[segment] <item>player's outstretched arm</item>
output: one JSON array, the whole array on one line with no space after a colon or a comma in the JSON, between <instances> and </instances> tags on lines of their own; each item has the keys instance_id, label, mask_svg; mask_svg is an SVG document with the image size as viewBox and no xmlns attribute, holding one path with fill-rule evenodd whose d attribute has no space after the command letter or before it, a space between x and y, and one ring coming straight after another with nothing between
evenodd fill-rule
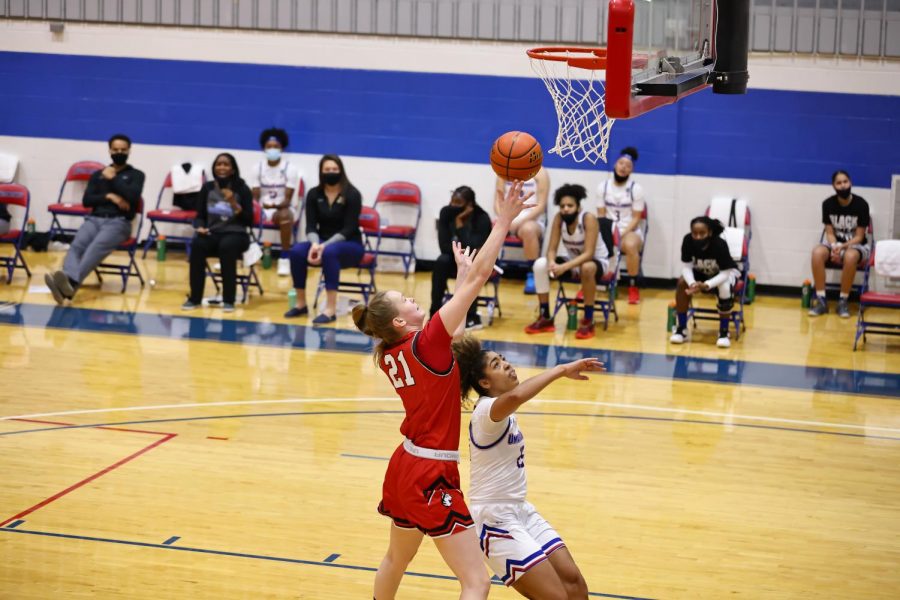
<instances>
[{"instance_id":1,"label":"player's outstretched arm","mask_svg":"<svg viewBox=\"0 0 900 600\"><path fill-rule=\"evenodd\" d=\"M570 363L559 365L548 370L519 384L516 388L499 396L491 406L490 416L492 421L499 422L511 415L523 404L533 398L551 383L562 377L566 377L577 380L588 380L586 373L597 372L605 372L605 365L596 358L585 358Z\"/></svg>"}]
</instances>

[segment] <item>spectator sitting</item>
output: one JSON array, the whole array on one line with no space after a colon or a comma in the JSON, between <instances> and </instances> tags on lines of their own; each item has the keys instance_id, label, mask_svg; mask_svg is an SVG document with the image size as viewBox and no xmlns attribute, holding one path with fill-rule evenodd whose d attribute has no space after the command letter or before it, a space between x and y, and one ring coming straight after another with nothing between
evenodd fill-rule
<instances>
[{"instance_id":1,"label":"spectator sitting","mask_svg":"<svg viewBox=\"0 0 900 600\"><path fill-rule=\"evenodd\" d=\"M524 256L530 267L540 255L542 239L546 230L547 221L546 216L550 182L549 173L543 166L533 178L523 183L522 191L523 195L533 193L534 206L523 210L510 225L510 234L514 235L521 239ZM496 190L494 204L494 213L498 213L498 207L511 183L498 176L496 180ZM524 293L529 294L535 294L535 288L533 272L529 270L526 281Z\"/></svg>"},{"instance_id":2,"label":"spectator sitting","mask_svg":"<svg viewBox=\"0 0 900 600\"><path fill-rule=\"evenodd\" d=\"M116 248L131 237L132 221L138 208L145 179L144 173L128 164L131 146L131 139L123 134L115 134L107 141L112 163L91 175L83 197L83 204L92 210L78 230L65 257L62 269L45 275L45 282L58 304L63 304L66 299L72 299L86 277Z\"/></svg>"},{"instance_id":3,"label":"spectator sitting","mask_svg":"<svg viewBox=\"0 0 900 600\"><path fill-rule=\"evenodd\" d=\"M432 279L430 315L434 316L442 306L449 278L456 276L457 268L452 249L452 242L456 241L464 248L468 247L474 250L480 249L487 239L492 228L490 216L476 203L475 193L469 186L462 186L453 191L449 204L441 209L437 225L440 254L435 262ZM477 306L474 302L469 309L466 319L466 329L481 329L481 318L477 313Z\"/></svg>"},{"instance_id":4,"label":"spectator sitting","mask_svg":"<svg viewBox=\"0 0 900 600\"><path fill-rule=\"evenodd\" d=\"M308 265L321 266L324 274L326 293L326 304L321 314L312 319L314 324L330 323L336 321L336 303L340 269L359 265L364 253L359 224L362 202L361 194L348 180L342 160L337 155L324 155L319 161L319 184L308 191L306 199L306 223L307 241L294 245L290 252L290 264L293 283L297 293L297 305L285 313L285 317L292 318L309 314L306 296L306 285Z\"/></svg>"},{"instance_id":5,"label":"spectator sitting","mask_svg":"<svg viewBox=\"0 0 900 600\"><path fill-rule=\"evenodd\" d=\"M221 266L223 311L234 312L237 280L237 261L251 244L248 228L253 225L253 206L252 193L240 175L237 162L231 154L221 152L213 163L213 180L205 183L201 189L196 220L194 224L195 234L191 243L190 266L190 295L182 306L182 310L192 310L201 304L204 291L208 256L218 256Z\"/></svg>"}]
</instances>

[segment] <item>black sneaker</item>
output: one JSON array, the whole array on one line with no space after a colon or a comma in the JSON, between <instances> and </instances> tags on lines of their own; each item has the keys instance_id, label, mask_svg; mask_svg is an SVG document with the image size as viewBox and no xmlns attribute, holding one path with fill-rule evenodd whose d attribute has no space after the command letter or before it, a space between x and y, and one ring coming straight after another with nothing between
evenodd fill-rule
<instances>
[{"instance_id":1,"label":"black sneaker","mask_svg":"<svg viewBox=\"0 0 900 600\"><path fill-rule=\"evenodd\" d=\"M465 330L470 331L479 330L483 328L481 317L477 313L467 318Z\"/></svg>"},{"instance_id":2,"label":"black sneaker","mask_svg":"<svg viewBox=\"0 0 900 600\"><path fill-rule=\"evenodd\" d=\"M848 299L846 298L840 298L837 304L837 313L839 317L844 318L848 318L851 316L850 313Z\"/></svg>"}]
</instances>

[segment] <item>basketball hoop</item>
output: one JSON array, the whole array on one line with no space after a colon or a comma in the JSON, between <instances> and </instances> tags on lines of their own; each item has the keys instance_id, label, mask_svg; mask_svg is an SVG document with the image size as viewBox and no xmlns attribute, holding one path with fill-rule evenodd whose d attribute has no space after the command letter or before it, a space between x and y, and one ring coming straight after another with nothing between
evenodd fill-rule
<instances>
[{"instance_id":1,"label":"basketball hoop","mask_svg":"<svg viewBox=\"0 0 900 600\"><path fill-rule=\"evenodd\" d=\"M527 50L533 70L540 76L553 100L558 120L558 129L555 145L548 151L563 157L569 156L577 162L589 161L594 164L599 160L606 161L610 132L615 120L608 117L605 111L605 81L599 77L599 71L607 69L607 48L543 47Z\"/></svg>"}]
</instances>

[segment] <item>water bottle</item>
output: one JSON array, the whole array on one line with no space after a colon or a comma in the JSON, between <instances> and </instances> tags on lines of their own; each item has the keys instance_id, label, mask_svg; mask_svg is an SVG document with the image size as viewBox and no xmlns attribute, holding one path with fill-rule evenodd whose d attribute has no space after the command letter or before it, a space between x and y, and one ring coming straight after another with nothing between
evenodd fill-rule
<instances>
[{"instance_id":1,"label":"water bottle","mask_svg":"<svg viewBox=\"0 0 900 600\"><path fill-rule=\"evenodd\" d=\"M157 239L157 262L163 262L166 260L167 246L166 235L160 235Z\"/></svg>"},{"instance_id":2,"label":"water bottle","mask_svg":"<svg viewBox=\"0 0 900 600\"><path fill-rule=\"evenodd\" d=\"M572 299L569 303L567 307L567 330L571 330L573 331L578 329L578 305L576 300Z\"/></svg>"},{"instance_id":3,"label":"water bottle","mask_svg":"<svg viewBox=\"0 0 900 600\"><path fill-rule=\"evenodd\" d=\"M667 326L667 331L673 332L676 324L676 304L674 301L669 303L668 307Z\"/></svg>"},{"instance_id":4,"label":"water bottle","mask_svg":"<svg viewBox=\"0 0 900 600\"><path fill-rule=\"evenodd\" d=\"M271 268L272 264L272 254L271 249L272 243L269 241L265 241L263 245L263 250L262 263L263 269L267 270Z\"/></svg>"},{"instance_id":5,"label":"water bottle","mask_svg":"<svg viewBox=\"0 0 900 600\"><path fill-rule=\"evenodd\" d=\"M756 287L756 278L754 274L749 274L748 279L748 283L747 296L746 300L748 304L752 304L755 299Z\"/></svg>"},{"instance_id":6,"label":"water bottle","mask_svg":"<svg viewBox=\"0 0 900 600\"><path fill-rule=\"evenodd\" d=\"M297 304L297 293L295 289L291 289L287 294L288 298L288 309L292 309L296 308Z\"/></svg>"},{"instance_id":7,"label":"water bottle","mask_svg":"<svg viewBox=\"0 0 900 600\"><path fill-rule=\"evenodd\" d=\"M26 228L26 232L31 234L35 233L36 225L35 226L35 221L33 218L29 218L27 222Z\"/></svg>"},{"instance_id":8,"label":"water bottle","mask_svg":"<svg viewBox=\"0 0 900 600\"><path fill-rule=\"evenodd\" d=\"M811 299L811 282L808 280L804 280L802 287L802 291L801 304L802 308L809 308Z\"/></svg>"}]
</instances>

